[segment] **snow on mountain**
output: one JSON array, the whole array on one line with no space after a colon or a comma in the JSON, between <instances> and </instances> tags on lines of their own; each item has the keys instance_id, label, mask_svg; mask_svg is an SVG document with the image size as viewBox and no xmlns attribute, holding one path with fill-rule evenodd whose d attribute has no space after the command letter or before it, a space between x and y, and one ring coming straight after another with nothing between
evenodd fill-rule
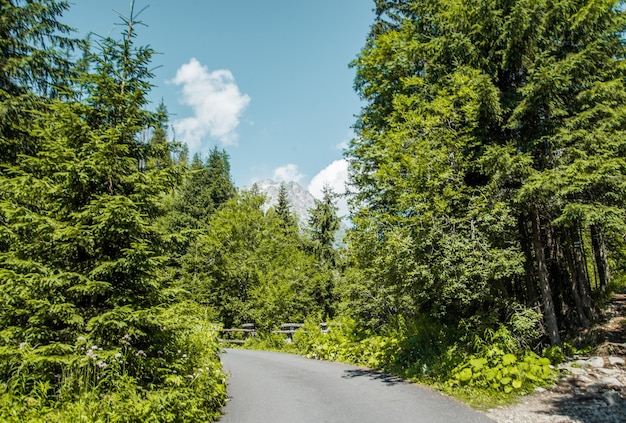
<instances>
[{"instance_id":1,"label":"snow on mountain","mask_svg":"<svg viewBox=\"0 0 626 423\"><path fill-rule=\"evenodd\" d=\"M308 210L315 206L315 198L304 187L293 181L285 182L287 197L290 205L291 211L298 216L301 226L307 224L309 215ZM259 191L267 196L263 209L265 211L277 204L281 182L277 182L270 179L266 179L255 183Z\"/></svg>"},{"instance_id":2,"label":"snow on mountain","mask_svg":"<svg viewBox=\"0 0 626 423\"><path fill-rule=\"evenodd\" d=\"M309 210L315 206L315 199L309 191L294 181L285 182L286 190L291 212L296 214L298 218L300 228L308 228ZM266 201L262 208L265 212L271 207L276 205L278 200L278 195L281 183L270 179L266 179L255 183L260 193L266 195ZM335 238L335 247L339 248L341 247L348 228L345 221L341 219ZM243 187L244 190L248 190L252 187Z\"/></svg>"}]
</instances>

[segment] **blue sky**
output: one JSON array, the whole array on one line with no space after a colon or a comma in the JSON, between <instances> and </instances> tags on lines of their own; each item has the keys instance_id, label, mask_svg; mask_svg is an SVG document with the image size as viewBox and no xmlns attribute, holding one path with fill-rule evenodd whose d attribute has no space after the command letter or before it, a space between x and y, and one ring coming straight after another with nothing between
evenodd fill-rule
<instances>
[{"instance_id":1,"label":"blue sky","mask_svg":"<svg viewBox=\"0 0 626 423\"><path fill-rule=\"evenodd\" d=\"M162 97L168 109L178 139L187 142L191 151L204 155L216 144L230 154L232 175L237 186L249 185L256 180L268 178L295 180L316 194L325 180L338 189L347 172L341 149L352 136L351 129L361 104L353 88L354 70L347 67L363 46L373 18L373 0L136 0L135 11L147 7L138 18L148 26L138 28L138 44L148 44L160 54L154 56L155 76L151 98L156 106ZM91 32L101 35L118 35L121 30L117 11L128 16L130 0L76 0L62 21L76 28L81 36Z\"/></svg>"}]
</instances>

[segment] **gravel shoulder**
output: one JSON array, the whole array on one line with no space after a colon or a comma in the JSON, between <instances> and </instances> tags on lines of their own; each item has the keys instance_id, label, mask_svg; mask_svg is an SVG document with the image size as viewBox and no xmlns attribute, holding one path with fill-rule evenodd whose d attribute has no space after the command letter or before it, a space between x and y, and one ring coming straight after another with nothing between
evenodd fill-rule
<instances>
[{"instance_id":1,"label":"gravel shoulder","mask_svg":"<svg viewBox=\"0 0 626 423\"><path fill-rule=\"evenodd\" d=\"M532 395L522 397L519 403L513 405L496 408L488 411L487 415L499 423L582 423L611 423L626 422L626 373L621 367L570 367L577 362L567 363L564 368L565 374L555 386L547 390L539 389ZM602 357L592 357L587 360L578 359L587 362ZM574 373L569 372L574 369Z\"/></svg>"},{"instance_id":2,"label":"gravel shoulder","mask_svg":"<svg viewBox=\"0 0 626 423\"><path fill-rule=\"evenodd\" d=\"M558 367L563 372L558 382L550 389L537 389L535 393L521 398L518 403L489 410L487 416L500 423L626 423L626 326L626 294L617 294L605 312L600 324L584 335L597 345L592 355L584 357L576 357Z\"/></svg>"}]
</instances>

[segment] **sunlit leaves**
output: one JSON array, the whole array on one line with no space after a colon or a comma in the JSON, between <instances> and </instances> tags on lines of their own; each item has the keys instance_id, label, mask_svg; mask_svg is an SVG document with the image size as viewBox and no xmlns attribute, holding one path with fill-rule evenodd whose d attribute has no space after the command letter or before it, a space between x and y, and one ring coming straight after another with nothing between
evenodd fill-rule
<instances>
[{"instance_id":1,"label":"sunlit leaves","mask_svg":"<svg viewBox=\"0 0 626 423\"><path fill-rule=\"evenodd\" d=\"M550 239L552 254L577 245L568 234L588 230L590 225L598 225L616 241L624 196L624 83L624 12L620 1L579 1L551 2L524 0L509 2L463 0L446 2L426 1L378 1L378 15L369 38L354 65L357 72L355 87L366 103L356 123L357 134L347 153L355 195L352 200L354 229L350 239L355 269L349 277L354 288L346 289L352 295L359 285L386 308L390 302L377 293L385 293L402 307L393 312L428 312L440 317L472 315L488 308L502 312L512 300L537 301L532 259L544 253L531 250L529 212L533 208L541 214L540 238ZM567 279L574 272L563 259L552 268L554 283ZM363 315L372 317L371 307L361 304ZM558 240L551 231L563 231ZM360 296L350 296L345 299L351 302ZM571 288L562 286L559 295Z\"/></svg>"}]
</instances>

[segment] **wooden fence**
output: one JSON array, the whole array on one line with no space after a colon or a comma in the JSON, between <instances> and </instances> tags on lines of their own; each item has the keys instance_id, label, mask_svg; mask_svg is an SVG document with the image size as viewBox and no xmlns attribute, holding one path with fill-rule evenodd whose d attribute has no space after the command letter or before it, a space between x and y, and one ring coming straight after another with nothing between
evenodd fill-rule
<instances>
[{"instance_id":1,"label":"wooden fence","mask_svg":"<svg viewBox=\"0 0 626 423\"><path fill-rule=\"evenodd\" d=\"M223 335L217 339L223 343L243 344L250 337L256 336L256 330L253 323L247 323L247 324L243 324L241 328L237 328L221 329L217 330ZM238 334L242 334L241 336L233 339L226 334Z\"/></svg>"},{"instance_id":2,"label":"wooden fence","mask_svg":"<svg viewBox=\"0 0 626 423\"><path fill-rule=\"evenodd\" d=\"M246 323L248 324L243 324L241 328L228 328L217 330L223 335L218 338L219 342L226 343L241 344L245 343L248 338L256 336L257 332L253 323ZM290 343L293 341L293 336L297 330L301 329L304 325L304 323L285 323L280 325L280 330L274 330L270 332L273 334L281 334L285 335L285 342ZM327 323L320 323L320 328L323 333L328 333L329 328Z\"/></svg>"}]
</instances>

